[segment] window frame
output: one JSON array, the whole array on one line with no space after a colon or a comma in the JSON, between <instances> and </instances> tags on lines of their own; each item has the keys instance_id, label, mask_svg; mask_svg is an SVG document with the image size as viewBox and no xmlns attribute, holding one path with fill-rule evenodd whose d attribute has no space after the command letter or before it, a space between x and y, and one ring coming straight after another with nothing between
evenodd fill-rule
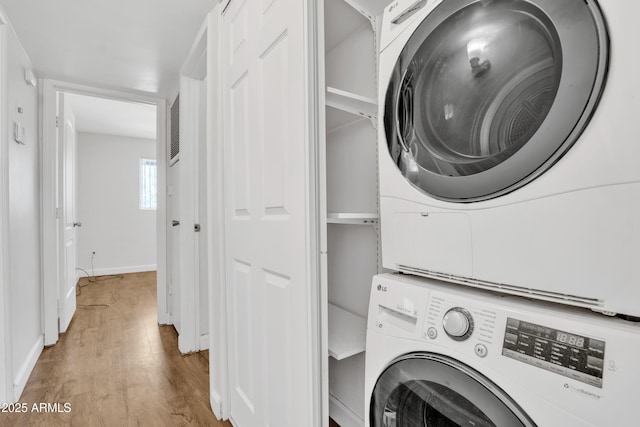
<instances>
[{"instance_id":1,"label":"window frame","mask_svg":"<svg viewBox=\"0 0 640 427\"><path fill-rule=\"evenodd\" d=\"M138 194L139 198L138 209L145 211L157 211L157 159L142 157L139 160L139 183ZM155 179L156 183L155 188L155 198L152 193L153 189L150 182L147 184L147 178L144 169L151 167L155 168L155 173L151 171L151 175L155 175ZM146 195L146 190L145 185L149 185L149 205L145 204ZM153 165L147 164L153 161Z\"/></svg>"}]
</instances>

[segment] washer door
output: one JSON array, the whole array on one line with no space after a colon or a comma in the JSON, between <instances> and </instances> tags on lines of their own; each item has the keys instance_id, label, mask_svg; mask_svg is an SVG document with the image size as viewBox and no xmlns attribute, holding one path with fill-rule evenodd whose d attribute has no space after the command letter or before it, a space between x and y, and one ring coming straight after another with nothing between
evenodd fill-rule
<instances>
[{"instance_id":1,"label":"washer door","mask_svg":"<svg viewBox=\"0 0 640 427\"><path fill-rule=\"evenodd\" d=\"M535 426L533 422L505 392L472 368L445 356L428 353L418 353L408 355L393 362L381 375L373 391L370 409L370 427L423 427L427 426L448 427L462 426L466 427Z\"/></svg>"},{"instance_id":2,"label":"washer door","mask_svg":"<svg viewBox=\"0 0 640 427\"><path fill-rule=\"evenodd\" d=\"M445 0L429 14L410 37L395 66L386 95L384 125L390 155L407 180L421 190L438 199L467 202L489 199L517 189L549 169L575 142L590 119L603 89L608 60L608 40L603 18L594 0Z\"/></svg>"}]
</instances>

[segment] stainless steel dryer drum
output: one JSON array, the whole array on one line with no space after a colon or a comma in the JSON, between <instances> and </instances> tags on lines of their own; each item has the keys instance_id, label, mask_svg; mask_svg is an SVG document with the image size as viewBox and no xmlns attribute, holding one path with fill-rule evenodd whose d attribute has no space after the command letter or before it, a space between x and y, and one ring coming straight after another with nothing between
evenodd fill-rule
<instances>
[{"instance_id":1,"label":"stainless steel dryer drum","mask_svg":"<svg viewBox=\"0 0 640 427\"><path fill-rule=\"evenodd\" d=\"M378 89L378 139L381 241L384 268L583 307L610 314L616 313L640 317L640 184L638 121L640 114L640 58L638 52L640 3L602 0L394 0L386 7L381 25Z\"/></svg>"},{"instance_id":2,"label":"stainless steel dryer drum","mask_svg":"<svg viewBox=\"0 0 640 427\"><path fill-rule=\"evenodd\" d=\"M595 3L578 0L517 0L467 1L446 0L425 18L410 37L396 62L385 96L384 126L389 153L401 172L416 187L434 197L453 201L466 202L495 197L524 185L553 165L574 143L588 122L602 90L608 57L607 33L601 13Z\"/></svg>"}]
</instances>

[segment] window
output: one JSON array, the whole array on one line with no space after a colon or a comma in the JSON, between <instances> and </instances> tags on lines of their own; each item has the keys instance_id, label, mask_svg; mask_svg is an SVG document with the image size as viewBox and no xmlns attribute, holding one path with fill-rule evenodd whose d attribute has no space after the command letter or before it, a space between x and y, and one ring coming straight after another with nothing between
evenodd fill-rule
<instances>
[{"instance_id":1,"label":"window","mask_svg":"<svg viewBox=\"0 0 640 427\"><path fill-rule=\"evenodd\" d=\"M157 206L157 168L155 159L146 159L142 158L140 161L140 188L139 207L143 210L156 210Z\"/></svg>"}]
</instances>

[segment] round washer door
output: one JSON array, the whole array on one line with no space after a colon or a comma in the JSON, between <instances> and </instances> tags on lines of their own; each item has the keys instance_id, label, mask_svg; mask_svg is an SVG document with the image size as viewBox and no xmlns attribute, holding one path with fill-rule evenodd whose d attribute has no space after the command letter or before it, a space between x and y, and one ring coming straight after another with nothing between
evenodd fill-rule
<instances>
[{"instance_id":1,"label":"round washer door","mask_svg":"<svg viewBox=\"0 0 640 427\"><path fill-rule=\"evenodd\" d=\"M505 392L475 370L449 357L430 353L415 353L403 357L393 362L380 376L373 391L370 409L370 427L423 427L427 426L448 427L466 427L535 426L535 424Z\"/></svg>"},{"instance_id":2,"label":"round washer door","mask_svg":"<svg viewBox=\"0 0 640 427\"><path fill-rule=\"evenodd\" d=\"M470 202L494 198L523 186L547 170L575 143L594 111L604 85L608 61L608 40L604 20L595 0L445 0L425 18L410 37L394 67L385 98L384 128L391 158L408 181L422 191L436 198L449 201Z\"/></svg>"}]
</instances>

